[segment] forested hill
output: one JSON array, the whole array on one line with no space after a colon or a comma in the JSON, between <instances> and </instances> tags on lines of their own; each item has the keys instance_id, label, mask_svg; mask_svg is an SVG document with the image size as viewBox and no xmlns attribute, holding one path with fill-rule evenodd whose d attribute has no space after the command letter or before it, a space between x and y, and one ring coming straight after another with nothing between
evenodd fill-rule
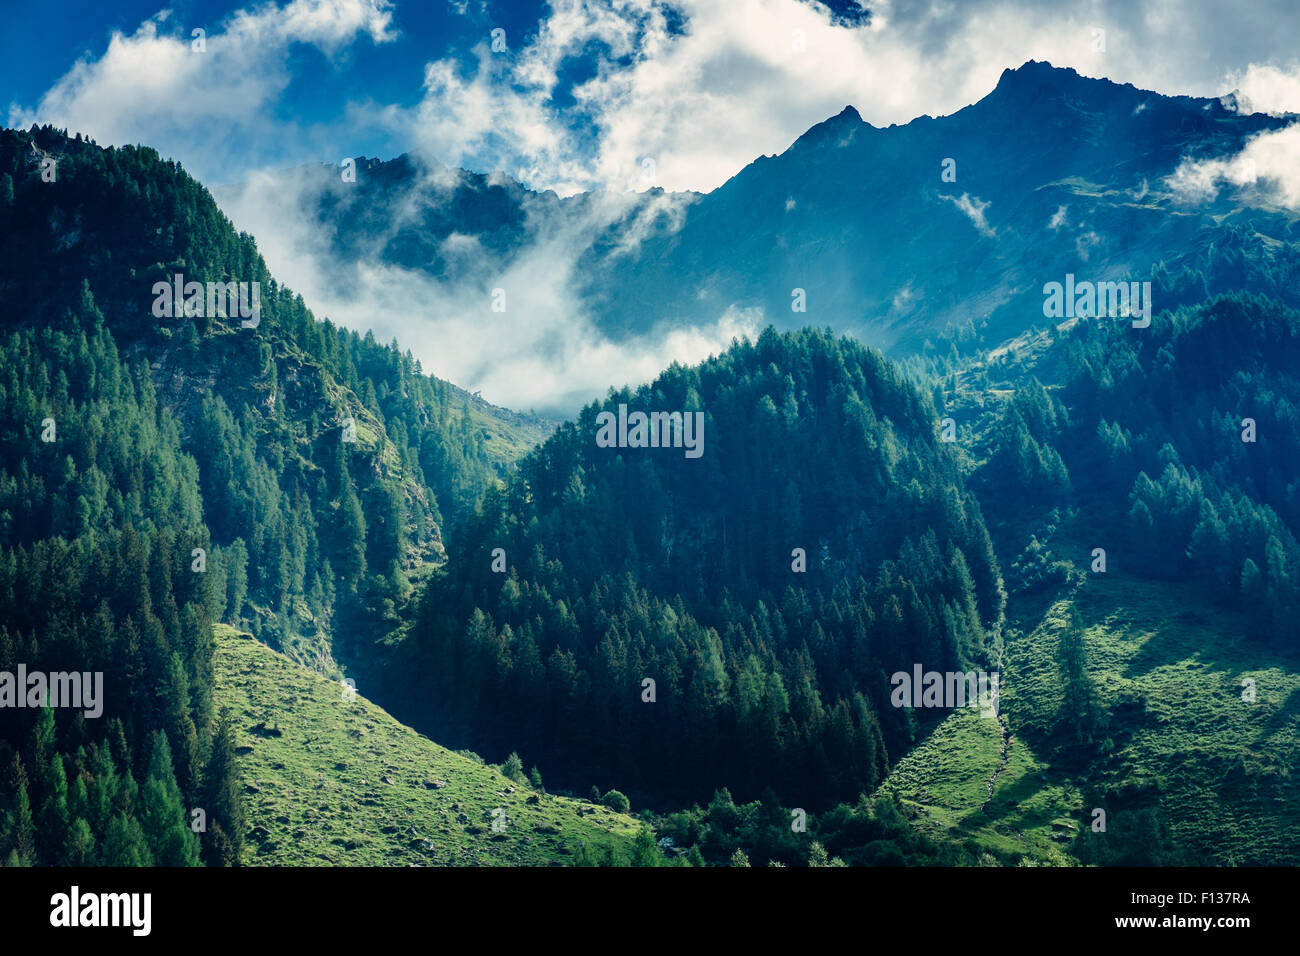
<instances>
[{"instance_id":1,"label":"forested hill","mask_svg":"<svg viewBox=\"0 0 1300 956\"><path fill-rule=\"evenodd\" d=\"M1300 312L1266 297L1241 292L1160 313L1146 330L1107 320L1084 321L1053 335L1030 369L1019 369L1016 392L991 430L987 458L975 479L986 507L1032 535L1029 548L1014 564L1013 586L1033 589L1052 576L1048 528L1073 509L1112 562L1150 579L1197 580L1206 595L1247 612L1255 636L1293 650L1300 638L1300 544L1300 482L1295 475L1300 446L1300 385L1295 374L1300 355Z\"/></svg>"},{"instance_id":2,"label":"forested hill","mask_svg":"<svg viewBox=\"0 0 1300 956\"><path fill-rule=\"evenodd\" d=\"M982 517L939 433L932 405L875 351L815 330L780 334L770 331L696 367L673 366L647 387L618 391L583 412L525 460L503 493L490 492L480 514L451 545L449 563L429 586L394 672L406 681L397 710L440 737L493 751L509 746L568 786L616 784L655 801L707 798L721 785L747 797L772 786L784 799L825 807L873 788L917 733L912 711L889 706L887 674L918 661L940 669L984 661L1003 612L1001 581ZM703 412L702 455L688 458L685 448L599 447L599 414L630 412Z\"/></svg>"},{"instance_id":3,"label":"forested hill","mask_svg":"<svg viewBox=\"0 0 1300 956\"><path fill-rule=\"evenodd\" d=\"M212 622L241 590L234 577L217 572L219 555L204 524L196 462L182 452L178 421L161 404L144 368L124 362L87 291L70 319L54 328L7 329L0 341L0 673L101 673L93 707L16 707L11 699L0 711L0 861L7 865L178 865L235 862L244 836L232 732L213 715ZM204 807L207 827L202 842L189 828L188 807Z\"/></svg>"},{"instance_id":4,"label":"forested hill","mask_svg":"<svg viewBox=\"0 0 1300 956\"><path fill-rule=\"evenodd\" d=\"M544 423L513 414L495 416L491 407L447 383L425 376L411 354L316 319L300 298L271 278L251 236L236 233L203 186L149 148L105 149L49 128L0 132L0 290L7 329L59 330L71 336L54 359L54 388L44 411L59 420L67 414L66 395L58 390L58 366L75 360L81 335L93 342L103 329L137 379L146 370L160 403L176 414L181 450L193 458L214 553L209 573L226 577L224 620L245 626L292 655L327 671L332 667L331 636L367 622L369 631L382 630L409 591L408 576L442 557L442 522L475 501L513 458L545 433ZM255 322L219 309L216 314L155 316L155 282L172 282L178 273L184 281L260 283L260 313ZM96 512L108 506L91 493L84 500ZM82 489L73 484L66 510L71 511ZM0 506L16 516L23 508L12 499ZM17 460L3 463L16 474Z\"/></svg>"},{"instance_id":5,"label":"forested hill","mask_svg":"<svg viewBox=\"0 0 1300 956\"><path fill-rule=\"evenodd\" d=\"M141 865L237 862L245 834L233 728L214 712L212 622L236 623L324 673L339 673L334 658L360 659L365 649L335 642L340 632L379 638L395 624L414 578L442 559L441 522L471 504L545 428L544 423L505 414L424 373L408 354L315 319L300 299L269 276L250 236L236 233L201 185L149 148L108 149L46 128L0 135L0 673L101 672L95 708L4 707L0 712L0 864ZM158 316L155 285L179 274L188 282L259 283L259 308L252 321L227 306ZM204 809L206 829L192 830L191 808Z\"/></svg>"}]
</instances>

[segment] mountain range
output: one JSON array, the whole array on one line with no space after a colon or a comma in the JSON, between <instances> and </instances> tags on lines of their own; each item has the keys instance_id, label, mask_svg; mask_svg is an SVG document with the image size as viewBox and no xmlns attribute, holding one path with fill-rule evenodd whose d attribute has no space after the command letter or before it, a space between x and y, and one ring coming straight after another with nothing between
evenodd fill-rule
<instances>
[{"instance_id":1,"label":"mountain range","mask_svg":"<svg viewBox=\"0 0 1300 956\"><path fill-rule=\"evenodd\" d=\"M1279 201L1266 178L1191 196L1178 172L1202 160L1237 156L1257 137L1286 128L1296 117L1238 112L1235 98L1167 96L1031 61L1005 73L987 97L946 117L922 116L902 126L872 127L851 107L811 128L780 155L759 157L710 193L581 194L564 198L528 189L505 174L458 171L412 153L387 162L360 157L347 183L336 166L306 167L274 175L275 190L297 197L298 212L327 245L325 280L344 299L359 270L382 264L417 273L482 302L486 322L492 290L514 262L547 243L563 243L573 279L565 307L591 316L594 331L616 343L644 339L660 342L675 330L711 328L725 316L786 330L811 324L849 333L897 358L930 353L946 336L994 347L1042 322L1043 285L1071 274L1093 282L1147 279L1158 265L1177 277L1184 268L1204 271L1211 290L1255 288L1295 303L1294 283L1267 284L1266 274L1292 275L1297 268L1295 212ZM217 197L232 202L239 191L227 187ZM509 289L525 301L528 289Z\"/></svg>"},{"instance_id":2,"label":"mountain range","mask_svg":"<svg viewBox=\"0 0 1300 956\"><path fill-rule=\"evenodd\" d=\"M1293 863L1299 721L1300 518L1295 221L1270 179L1189 194L1195 163L1229 163L1296 118L1238 113L1229 101L1164 97L1032 62L1005 75L988 98L951 116L877 130L848 108L709 194L557 195L414 158L279 174L328 280L320 290L289 290L200 182L149 147L106 148L52 127L0 131L0 672L92 666L106 674L103 720L34 707L0 713L0 863L76 865L225 864L360 859L739 865ZM752 314L767 327L701 362L671 362L644 384L616 381L562 422L503 408L428 372L408 346L316 316L314 297L335 301L376 273L475 293L489 316L498 275L543 243L568 250L572 301L612 343ZM1044 316L1043 285L1069 276L1151 282L1151 323ZM1002 674L1002 707L989 713L895 703L890 677L914 669ZM627 410L698 415L703 454L596 440L599 420ZM213 298L160 317L151 305L179 274L184 282L257 284L260 312L251 324ZM532 831L495 830L498 799ZM192 807L207 808L209 830L188 827Z\"/></svg>"}]
</instances>

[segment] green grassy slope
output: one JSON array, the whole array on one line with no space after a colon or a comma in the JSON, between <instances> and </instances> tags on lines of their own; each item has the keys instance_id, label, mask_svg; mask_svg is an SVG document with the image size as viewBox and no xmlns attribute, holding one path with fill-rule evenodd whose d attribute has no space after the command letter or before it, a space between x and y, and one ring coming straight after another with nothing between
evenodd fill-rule
<instances>
[{"instance_id":1,"label":"green grassy slope","mask_svg":"<svg viewBox=\"0 0 1300 956\"><path fill-rule=\"evenodd\" d=\"M546 865L572 862L581 842L599 859L610 846L626 858L640 822L583 801L537 794L472 759L447 750L402 725L359 693L345 701L343 688L225 625L216 625L217 705L232 710L238 730L250 834L246 862L256 865ZM494 831L492 812L505 809L505 831Z\"/></svg>"},{"instance_id":2,"label":"green grassy slope","mask_svg":"<svg viewBox=\"0 0 1300 956\"><path fill-rule=\"evenodd\" d=\"M1011 734L1002 771L1003 732L996 723L971 711L954 713L896 767L881 789L898 794L917 826L938 837L973 843L1008 860L1020 857L1042 862L1072 864L1072 837L1091 822L1092 805L1085 806L1085 795L1140 782L1152 786L1176 844L1188 864L1257 865L1300 863L1295 837L1300 817L1300 664L1244 637L1236 616L1207 604L1194 586L1135 577L1114 571L1088 576L1081 588L1064 590L1028 625L1008 638L1002 674L1002 717ZM1076 604L1084 625L1089 667L1104 711L1115 714L1109 734L1114 749L1085 767L1060 767L1025 741L1050 725L1063 696L1055 658L1059 633L1067 625L1070 602ZM1242 679L1256 680L1256 701L1242 700ZM1110 808L1110 833L1116 832L1119 809ZM1122 697L1131 703L1116 712Z\"/></svg>"},{"instance_id":3,"label":"green grassy slope","mask_svg":"<svg viewBox=\"0 0 1300 956\"><path fill-rule=\"evenodd\" d=\"M456 394L468 405L472 424L478 430L490 458L498 465L511 465L551 435L558 422L527 412L520 412L494 405L453 385ZM452 413L459 418L460 408L453 404Z\"/></svg>"}]
</instances>

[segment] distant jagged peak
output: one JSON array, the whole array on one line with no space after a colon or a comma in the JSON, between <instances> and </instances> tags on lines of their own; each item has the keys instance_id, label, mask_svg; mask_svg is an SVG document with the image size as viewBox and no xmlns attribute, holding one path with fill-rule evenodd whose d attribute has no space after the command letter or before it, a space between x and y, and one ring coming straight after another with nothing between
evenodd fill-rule
<instances>
[{"instance_id":1,"label":"distant jagged peak","mask_svg":"<svg viewBox=\"0 0 1300 956\"><path fill-rule=\"evenodd\" d=\"M979 103L1000 106L1009 100L1015 101L1067 99L1087 103L1098 109L1111 109L1135 100L1145 103L1155 97L1167 105L1187 110L1210 111L1216 114L1241 112L1238 91L1219 97L1202 97L1148 90L1109 78L1084 76L1072 67L1057 67L1046 61L1029 60L1018 68L1005 69L993 91Z\"/></svg>"},{"instance_id":2,"label":"distant jagged peak","mask_svg":"<svg viewBox=\"0 0 1300 956\"><path fill-rule=\"evenodd\" d=\"M865 122L856 108L850 104L845 106L841 112L830 119L833 121L863 123Z\"/></svg>"},{"instance_id":3,"label":"distant jagged peak","mask_svg":"<svg viewBox=\"0 0 1300 956\"><path fill-rule=\"evenodd\" d=\"M1073 67L1056 67L1046 60L1040 61L1030 59L1019 67L1004 69L999 79L996 89L1002 89L1040 85L1047 81L1062 86L1066 81L1084 79Z\"/></svg>"},{"instance_id":4,"label":"distant jagged peak","mask_svg":"<svg viewBox=\"0 0 1300 956\"><path fill-rule=\"evenodd\" d=\"M1085 76L1072 67L1057 67L1046 61L1030 60L1018 67L1004 69L995 88L979 102L1005 107L1008 102L1020 104L1035 100L1056 100L1089 101L1104 108L1114 99L1153 94L1148 91L1140 91L1131 84L1119 83L1109 79Z\"/></svg>"},{"instance_id":5,"label":"distant jagged peak","mask_svg":"<svg viewBox=\"0 0 1300 956\"><path fill-rule=\"evenodd\" d=\"M809 143L817 143L834 138L847 143L860 128L875 129L864 120L853 105L847 105L838 113L809 128L796 142Z\"/></svg>"}]
</instances>

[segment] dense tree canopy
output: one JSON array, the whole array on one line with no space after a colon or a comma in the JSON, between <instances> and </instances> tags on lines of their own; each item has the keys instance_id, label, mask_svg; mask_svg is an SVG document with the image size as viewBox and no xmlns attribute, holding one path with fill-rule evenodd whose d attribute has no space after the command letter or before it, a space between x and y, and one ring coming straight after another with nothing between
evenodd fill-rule
<instances>
[{"instance_id":1,"label":"dense tree canopy","mask_svg":"<svg viewBox=\"0 0 1300 956\"><path fill-rule=\"evenodd\" d=\"M526 460L504 493L489 493L480 512L455 536L447 570L430 584L396 672L408 678L404 707L442 736L494 750L513 746L570 786L617 783L657 798L706 796L723 784L748 797L771 785L784 796L824 807L874 787L917 732L912 712L890 706L888 674L918 663L943 671L984 660L987 631L998 626L1004 609L1000 578L976 500L963 489L928 402L871 349L812 330L780 335L771 331L695 368L672 367L651 385L589 407ZM704 411L704 455L694 460L675 448L604 448L595 443L597 413L623 404L643 411ZM497 549L504 551L505 573L492 570Z\"/></svg>"}]
</instances>

